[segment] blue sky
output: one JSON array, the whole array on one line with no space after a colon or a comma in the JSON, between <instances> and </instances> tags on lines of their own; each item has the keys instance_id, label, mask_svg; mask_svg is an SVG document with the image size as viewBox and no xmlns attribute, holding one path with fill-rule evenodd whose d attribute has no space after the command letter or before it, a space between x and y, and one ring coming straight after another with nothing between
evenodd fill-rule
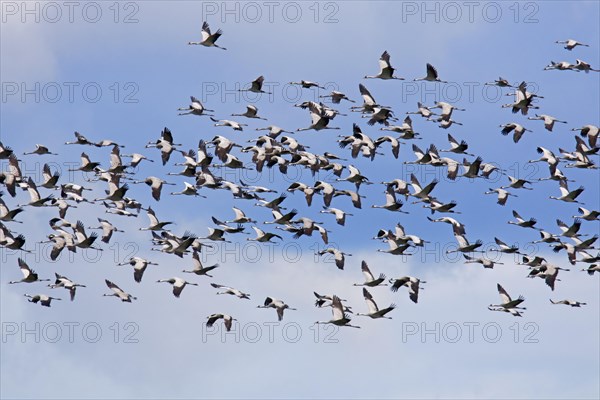
<instances>
[{"instance_id":1,"label":"blue sky","mask_svg":"<svg viewBox=\"0 0 600 400\"><path fill-rule=\"evenodd\" d=\"M369 208L385 202L382 185L362 186L363 210L354 210L347 198L335 199L333 205L354 214L343 228L336 225L332 216L319 214L323 200L315 196L313 207L307 207L301 194L289 194L285 206L326 225L331 241L349 254L344 272L312 253L323 246L317 235L272 246L247 244L243 236L205 256L207 263L221 263L214 279L191 277L200 287L187 287L179 300L174 298L167 286L153 281L181 274L192 261L150 251L149 234L136 230L147 225L147 218L108 218L128 234L117 234L99 257L92 251L54 262L45 259L35 244L51 232L46 222L55 210L29 209L21 215L24 223L9 226L27 237L28 263L44 278L58 272L86 285L71 304L64 292L38 284L6 285L19 277L17 253L2 251L1 296L2 341L0 394L4 398L517 398L599 398L599 280L569 265L565 253L554 254L548 246L529 247L537 232L508 225L513 208L555 234L557 218L570 222L578 206L547 199L559 193L556 182L535 182L533 191L517 190L504 208L482 192L507 183L505 176L489 181L445 180L445 169L406 166L401 162L415 159L409 144L401 147L399 160L394 159L385 145L373 162L360 158L349 161L374 182L416 175L422 183L440 179L434 195L443 201L456 200L469 238L491 246L495 236L540 255L565 268L553 293L540 279L525 279L528 271L508 255L493 271L442 254L445 246L455 243L448 225L429 223L427 209L407 203L408 216ZM95 24L76 7L71 23L64 5L56 22L47 21L55 16L39 2L39 22L20 8L22 3L2 2L1 49L2 110L0 140L20 154L43 142L61 156L22 157L25 173L39 182L44 161L63 171L63 179L85 183L79 173L68 179L69 162L78 163L81 150L106 165L109 150L61 145L77 130L92 140L112 139L125 145L124 153L137 151L159 160L157 149L143 149L167 125L184 149L195 148L199 139L221 134L241 144L257 136L255 128L273 124L292 130L309 125L309 113L291 105L326 93L303 89L300 95L286 83L303 79L329 85L359 102L358 83L364 83L380 104L391 105L398 117L416 109L416 103L446 100L468 111L452 114L462 125L445 130L414 116L414 127L423 136L415 144L447 149L446 133L469 143L469 151L508 170L513 175L534 179L548 176L546 165L525 163L538 157L535 147L574 149L574 128L599 122L599 73L542 70L551 61L587 60L595 69L600 63L597 2L478 3L471 16L465 3L395 2L278 3L270 22L267 5L257 3L263 16L254 22L248 3L228 3L229 14L222 2L154 2L121 3L116 24L113 3L98 2L102 15ZM410 274L428 281L417 305L411 303L405 291L370 290L381 307L396 303L391 320L352 319L362 329L315 330L314 321L330 319L330 310L314 308L312 292L339 294L359 312L366 312L360 289L351 285L361 281L360 260L391 278ZM230 220L237 205L258 221L270 221L270 213L221 191L201 191L208 199L166 196L156 204L146 187L133 185L128 194L156 210L160 219L175 221L174 234L190 230L204 237L212 216ZM545 98L539 100L540 112L568 121L547 133L541 121L531 121L500 107L513 99L482 87L500 75L514 84L525 80ZM200 98L222 119L252 103L269 122L252 120L242 133L214 127L208 117L178 116L175 110L188 104L190 94ZM313 152L329 151L349 159L349 151L336 146L337 134L350 134L354 121L372 138L382 133L350 112L331 121L340 131L302 132L294 135ZM391 229L397 222L432 243L410 258L377 253L387 245L369 239L381 228ZM600 209L599 172L561 168L575 187L586 186L581 199L588 209ZM501 283L512 296L525 295L527 310L522 318L487 311L487 304L498 302L496 283ZM282 191L295 179L311 185L316 179L305 169L291 168L288 178L275 171L257 176L256 183ZM205 317L219 311L238 318L238 337L205 331ZM187 46L187 41L198 40L203 19L225 32L218 42L229 50ZM148 269L141 285L133 282L131 268L115 266L132 252L160 263ZM363 80L363 76L377 73L379 55L387 49L402 81ZM254 308L267 296L280 298L299 310L286 312L284 323L270 327L276 312ZM102 297L106 277L140 298L133 305ZM263 74L275 94L255 98L233 92ZM69 221L80 219L89 227L106 214L97 206L83 205L67 213ZM141 163L139 178L180 171L176 154L168 165ZM517 144L500 134L498 125L514 121L532 130ZM253 294L250 301L215 295L209 281L230 285ZM22 293L43 292L64 298L47 309L27 303ZM427 62L434 64L447 85L413 83L411 79L424 76ZM583 300L589 304L581 309L550 305L548 298ZM569 52L553 42L569 38L591 45ZM600 234L598 222L583 222L582 232L589 235ZM26 192L4 200L12 207L27 200ZM253 173L228 173L227 178L252 181ZM39 332L39 344L33 334L22 336L24 328ZM298 22L290 23L291 13L299 6ZM353 189L352 183L334 182L335 187ZM97 185L92 195L98 198L105 186ZM170 177L180 189L185 179ZM51 344L57 325L62 335ZM74 328L72 341L67 337L70 322ZM346 113L349 102L335 107ZM103 91L95 102L94 88ZM95 330L102 336L92 343ZM72 102L67 87L74 87ZM458 325L461 336L453 340Z\"/></svg>"}]
</instances>

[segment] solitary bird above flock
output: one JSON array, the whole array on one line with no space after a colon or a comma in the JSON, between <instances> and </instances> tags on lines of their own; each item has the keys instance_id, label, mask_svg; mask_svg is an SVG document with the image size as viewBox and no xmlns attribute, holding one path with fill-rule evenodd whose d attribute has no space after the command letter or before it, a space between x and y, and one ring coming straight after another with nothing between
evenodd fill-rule
<instances>
[{"instance_id":1,"label":"solitary bird above flock","mask_svg":"<svg viewBox=\"0 0 600 400\"><path fill-rule=\"evenodd\" d=\"M220 36L222 35L223 31L219 28L213 35L207 22L204 22L202 26L202 30L201 34L202 40L198 42L191 41L187 43L190 45L201 45L207 47L214 47L219 48L226 51L226 48L220 46L215 43Z\"/></svg>"},{"instance_id":2,"label":"solitary bird above flock","mask_svg":"<svg viewBox=\"0 0 600 400\"><path fill-rule=\"evenodd\" d=\"M526 308L518 306L526 300L523 296L519 296L519 298L514 300L511 297L501 285L497 283L497 289L499 293L502 302L499 304L490 304L488 308L493 311L500 311L507 312L513 315L519 317L523 314L518 310L525 310Z\"/></svg>"},{"instance_id":3,"label":"solitary bird above flock","mask_svg":"<svg viewBox=\"0 0 600 400\"><path fill-rule=\"evenodd\" d=\"M395 70L390 63L390 56L388 52L384 51L379 60L380 70L379 74L372 76L365 76L364 79L371 78L377 78L386 80L391 79L403 80L405 78L400 78L393 75Z\"/></svg>"}]
</instances>

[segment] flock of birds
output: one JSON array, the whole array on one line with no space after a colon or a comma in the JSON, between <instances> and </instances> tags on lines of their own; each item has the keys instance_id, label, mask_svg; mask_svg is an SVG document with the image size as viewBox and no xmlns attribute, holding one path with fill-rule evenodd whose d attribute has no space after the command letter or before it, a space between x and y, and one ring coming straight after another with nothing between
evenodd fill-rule
<instances>
[{"instance_id":1,"label":"flock of birds","mask_svg":"<svg viewBox=\"0 0 600 400\"><path fill-rule=\"evenodd\" d=\"M22 174L18 155L0 142L0 160L7 160L8 169L0 173L0 183L6 189L0 193L0 247L23 252L17 263L24 277L9 284L50 281L39 276L25 261L27 249L25 236L11 230L21 213L32 207L43 208L52 214L49 224L51 231L44 242L51 244L50 257L56 261L64 250L75 252L79 249L102 249L114 235L121 233L127 217L136 218L143 210L150 223L141 230L150 232L152 249L181 258L190 256L194 267L182 273L212 278L219 265L202 265L200 254L204 247L230 241L251 226L256 236L246 239L262 243L317 234L327 247L331 231L325 224L282 207L287 197L276 189L227 180L214 172L226 169L275 168L285 175L289 166L300 166L315 174L320 171L332 171L337 185L321 180L314 182L293 182L285 191L302 193L310 209L315 195L322 197L323 205L320 214L332 215L341 228L353 214L343 209L339 198L348 197L357 214L361 210L364 197L360 191L362 185L383 185L386 203L370 205L390 212L409 213L401 197L430 210L429 222L448 224L457 243L456 249L447 251L462 253L465 263L477 263L489 269L500 263L478 254L483 241L467 239L466 226L450 215L460 214L457 202L447 202L434 196L438 179L422 184L413 173L408 182L401 179L384 182L372 181L344 158L329 152L322 154L313 153L288 131L274 125L255 129L266 132L244 146L238 141L219 134L208 140L200 139L196 149L184 150L167 127L157 139L146 144L145 148L157 148L163 166L181 166L183 170L164 174L186 178L181 190L170 192L172 196L208 197L210 190L229 190L235 199L249 200L256 207L270 210L273 219L262 223L275 226L279 233L264 230L241 207L233 207L233 217L212 218L214 225L203 238L191 232L176 233L168 228L175 222L161 220L154 209L159 203L165 186L175 184L155 175L140 179L132 172L145 162L154 162L148 153L121 154L122 145L112 140L93 141L75 131L75 140L64 143L85 148L110 148L110 160L107 165L94 161L86 151L81 153L81 165L74 170L93 177L88 186L107 185L102 196L94 198L87 194L95 189L82 184L62 181L59 173L44 165L42 183ZM364 84L358 84L363 103L349 108L365 119L368 126L379 126L384 135L373 139L354 122L351 133L339 136L337 143L353 160L360 157L374 160L389 145L392 158L400 159L400 145L422 137L413 128L411 115L417 115L446 129L454 124L463 125L453 119L455 112L464 110L441 100L429 107L421 103L400 122L391 107L379 104ZM412 143L415 160L403 160L404 164L428 165L445 169L450 182L459 177L487 180L495 172L506 176L506 184L485 192L497 196L498 205L504 206L517 191L530 189L534 181L512 177L498 167L467 151L469 144L448 134L449 148L440 151L433 143L424 150ZM572 150L537 147L540 158L528 162L546 164L550 175L538 181L553 181L557 186L557 194L549 199L581 205L578 200L585 188L568 188L571 182L559 167L589 170L597 176L597 167L593 159L599 152L599 128L591 124L570 129L581 133L581 137L574 135L575 146ZM592 254L598 235L586 238L579 232L583 224L596 224L600 219L600 212L581 207L572 224L557 220L558 229L553 232L539 228L534 218L525 218L513 210L514 220L507 223L536 232L539 238L532 243L547 243L556 252L566 251L569 264L587 263L590 276L600 271L600 254ZM351 323L351 315L366 316L373 319L388 318L396 304L380 309L370 291L388 285L393 293L406 287L410 301L417 303L424 281L415 276L403 276L393 279L372 273L366 261L361 261L364 282L354 284L361 287L368 312L357 313L337 295L314 293L316 307L332 307L332 318L320 323L359 328ZM340 116L348 116L333 108L345 102L358 104L339 90L320 97L328 99L332 107L322 102L307 101L294 106L310 111L311 124L295 131L343 129L329 125ZM517 248L495 237L498 253L522 255L522 264L530 269L528 278L542 278L553 291L560 271L570 270L550 263L542 257L525 255ZM424 246L427 241L407 232L399 222L393 229L380 229L374 238L388 245L378 252L404 256L408 250ZM514 102L501 106L526 116L544 97L528 91L525 82L514 87L504 78L485 84L513 90ZM179 109L179 115L208 116L216 126L242 131L249 124L218 118L193 95L190 104ZM489 310L522 316L524 296L513 299L499 283L500 304L489 304ZM67 219L68 209L82 206L93 212L102 212L112 215L111 221L97 217L98 227L86 226L83 221L72 222ZM364 79L400 80L390 62L390 54L385 50L379 60L380 72ZM136 255L119 264L132 266L134 282L141 282L147 267L158 264ZM55 272L55 280L47 287L68 289L72 302L78 289L87 287ZM152 206L126 196L131 184L145 184L150 188ZM223 31L212 33L206 21L202 28L202 41L188 44L225 49L216 44ZM283 320L285 310L294 310L285 301L270 296L258 307L276 309L278 320ZM318 252L318 256L331 255L338 269L344 270L347 253L331 245ZM546 69L598 72L580 59L575 64L552 62ZM156 281L171 284L174 297L179 297L186 286L199 284L178 276ZM131 303L135 297L107 278L107 295ZM528 130L515 121L501 126L503 136L512 133L516 144ZM212 282L215 292L250 300L249 294L235 288ZM47 306L61 298L45 294L23 294L32 302ZM221 318L229 331L235 319L228 314L216 313L208 316L206 324L210 327ZM536 114L528 120L542 120L546 130L552 131L556 123L567 123L549 115ZM264 120L256 106L249 104L245 112L231 115L251 120ZM415 79L444 84L433 65L427 64L425 77ZM6 195L21 198L20 191L28 191L30 201L14 206L5 204ZM58 155L39 143L35 149L23 154L29 157ZM263 94L264 76L259 76L246 91ZM318 83L303 80L291 83L306 89L322 88ZM570 300L549 300L554 303L580 307L586 303ZM573 40L564 41L567 50L586 45Z\"/></svg>"}]
</instances>

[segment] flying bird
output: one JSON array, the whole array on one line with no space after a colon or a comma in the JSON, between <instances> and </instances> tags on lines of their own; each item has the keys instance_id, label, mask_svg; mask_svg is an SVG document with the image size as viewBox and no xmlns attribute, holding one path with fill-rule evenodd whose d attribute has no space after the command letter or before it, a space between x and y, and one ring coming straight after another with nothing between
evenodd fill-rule
<instances>
[{"instance_id":1,"label":"flying bird","mask_svg":"<svg viewBox=\"0 0 600 400\"><path fill-rule=\"evenodd\" d=\"M390 63L390 56L388 52L384 51L381 56L379 60L380 71L377 75L371 76L364 76L365 79L380 79L387 80L389 79L404 80L404 78L400 78L393 75L395 68L392 67Z\"/></svg>"},{"instance_id":2,"label":"flying bird","mask_svg":"<svg viewBox=\"0 0 600 400\"><path fill-rule=\"evenodd\" d=\"M278 321L283 321L284 312L286 309L291 310L297 310L291 307L285 303L281 300L271 297L267 297L262 305L257 306L257 308L273 308L277 311Z\"/></svg>"},{"instance_id":3,"label":"flying bird","mask_svg":"<svg viewBox=\"0 0 600 400\"><path fill-rule=\"evenodd\" d=\"M380 310L377 305L369 291L365 288L363 288L363 295L368 307L369 312L365 314L361 313L355 314L358 316L367 316L373 319L385 318L390 319L392 318L385 316L397 306L393 303L388 307Z\"/></svg>"},{"instance_id":4,"label":"flying bird","mask_svg":"<svg viewBox=\"0 0 600 400\"><path fill-rule=\"evenodd\" d=\"M201 45L207 47L214 47L219 48L226 51L226 48L220 46L215 43L220 36L221 36L223 32L220 28L212 35L208 22L204 21L202 27L201 38L203 39L200 41L192 41L188 42L188 45Z\"/></svg>"},{"instance_id":5,"label":"flying bird","mask_svg":"<svg viewBox=\"0 0 600 400\"><path fill-rule=\"evenodd\" d=\"M237 321L237 319L233 318L229 315L223 314L213 314L207 317L206 327L212 327L216 321L220 320L218 319L223 319L223 323L227 332L231 331L233 321Z\"/></svg>"}]
</instances>

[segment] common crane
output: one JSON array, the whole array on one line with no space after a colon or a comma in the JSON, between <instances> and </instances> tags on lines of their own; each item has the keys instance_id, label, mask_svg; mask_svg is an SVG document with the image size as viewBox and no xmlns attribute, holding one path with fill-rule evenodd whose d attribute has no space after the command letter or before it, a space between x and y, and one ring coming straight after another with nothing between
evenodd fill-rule
<instances>
[{"instance_id":1,"label":"common crane","mask_svg":"<svg viewBox=\"0 0 600 400\"><path fill-rule=\"evenodd\" d=\"M420 78L415 78L414 81L428 81L432 82L449 83L446 81L440 80L438 77L438 73L436 69L432 64L428 63L426 65L427 76Z\"/></svg>"},{"instance_id":2,"label":"common crane","mask_svg":"<svg viewBox=\"0 0 600 400\"><path fill-rule=\"evenodd\" d=\"M210 283L213 288L224 290L220 292L215 293L218 295L223 294L227 294L235 296L241 299L250 299L250 294L242 292L240 290L226 286L214 283Z\"/></svg>"},{"instance_id":3,"label":"common crane","mask_svg":"<svg viewBox=\"0 0 600 400\"><path fill-rule=\"evenodd\" d=\"M390 56L388 52L384 51L381 56L379 60L380 71L377 75L371 76L367 75L363 77L366 79L380 79L387 80L389 79L404 80L404 78L397 77L393 75L395 70L390 63Z\"/></svg>"},{"instance_id":4,"label":"common crane","mask_svg":"<svg viewBox=\"0 0 600 400\"><path fill-rule=\"evenodd\" d=\"M281 300L271 297L267 297L262 305L257 306L257 308L273 308L277 311L278 321L282 321L283 319L285 309L292 310L297 310L291 307L285 303Z\"/></svg>"},{"instance_id":5,"label":"common crane","mask_svg":"<svg viewBox=\"0 0 600 400\"><path fill-rule=\"evenodd\" d=\"M31 269L28 265L22 258L18 258L18 264L20 269L23 276L22 280L14 281L9 281L8 284L24 283L28 283L44 281L50 281L50 279L40 279L37 273Z\"/></svg>"},{"instance_id":6,"label":"common crane","mask_svg":"<svg viewBox=\"0 0 600 400\"><path fill-rule=\"evenodd\" d=\"M566 300L555 301L551 299L550 300L551 303L556 305L560 304L567 305L573 307L580 307L583 305L587 305L587 303L583 302L576 301L565 299Z\"/></svg>"},{"instance_id":7,"label":"common crane","mask_svg":"<svg viewBox=\"0 0 600 400\"><path fill-rule=\"evenodd\" d=\"M217 320L222 319L226 330L228 332L231 330L233 321L237 321L237 319L233 318L229 315L225 314L213 314L207 317L206 327L212 327Z\"/></svg>"},{"instance_id":8,"label":"common crane","mask_svg":"<svg viewBox=\"0 0 600 400\"><path fill-rule=\"evenodd\" d=\"M390 288L392 292L396 292L402 287L408 287L409 291L409 299L415 303L418 303L419 290L424 289L419 285L422 283L426 283L426 281L423 281L418 278L410 276L405 276L400 278L394 279L390 279L389 282L392 286Z\"/></svg>"},{"instance_id":9,"label":"common crane","mask_svg":"<svg viewBox=\"0 0 600 400\"><path fill-rule=\"evenodd\" d=\"M70 300L73 301L75 297L77 287L86 287L86 285L76 283L70 279L55 272L56 279L54 284L47 285L51 288L64 288L68 290L70 295Z\"/></svg>"},{"instance_id":10,"label":"common crane","mask_svg":"<svg viewBox=\"0 0 600 400\"><path fill-rule=\"evenodd\" d=\"M585 44L573 39L566 39L568 40L556 41L555 42L555 43L560 44L565 44L564 48L570 51L574 49L577 46L589 47L589 45Z\"/></svg>"},{"instance_id":11,"label":"common crane","mask_svg":"<svg viewBox=\"0 0 600 400\"><path fill-rule=\"evenodd\" d=\"M185 111L178 114L179 115L199 115L197 116L205 115L212 116L212 114L206 114L205 111L214 112L214 110L210 110L205 108L202 102L197 98L193 96L190 96L191 103L188 107L184 107L178 108L178 111Z\"/></svg>"},{"instance_id":12,"label":"common crane","mask_svg":"<svg viewBox=\"0 0 600 400\"><path fill-rule=\"evenodd\" d=\"M344 307L339 297L334 295L332 299L332 305L331 303L332 311L332 319L325 321L316 321L315 324L332 324L338 326L342 326L356 328L360 328L359 326L351 325L351 319L345 311Z\"/></svg>"},{"instance_id":13,"label":"common crane","mask_svg":"<svg viewBox=\"0 0 600 400\"><path fill-rule=\"evenodd\" d=\"M199 251L193 251L192 257L194 269L190 270L184 270L181 272L188 273L192 273L200 276L204 275L212 278L213 276L209 274L209 272L219 267L219 264L215 264L210 266L204 267L200 259Z\"/></svg>"},{"instance_id":14,"label":"common crane","mask_svg":"<svg viewBox=\"0 0 600 400\"><path fill-rule=\"evenodd\" d=\"M515 316L521 316L521 313L517 310L525 310L526 308L518 306L524 302L525 298L523 296L519 296L519 298L513 300L503 287L499 284L497 284L497 289L501 299L501 303L497 305L491 304L487 307L492 311L501 311L508 312Z\"/></svg>"},{"instance_id":15,"label":"common crane","mask_svg":"<svg viewBox=\"0 0 600 400\"><path fill-rule=\"evenodd\" d=\"M223 30L219 29L212 35L208 22L204 21L202 26L201 37L202 41L189 41L187 45L201 45L207 47L214 47L219 48L226 51L226 48L220 46L215 43L219 37L223 34Z\"/></svg>"},{"instance_id":16,"label":"common crane","mask_svg":"<svg viewBox=\"0 0 600 400\"><path fill-rule=\"evenodd\" d=\"M51 301L54 300L62 300L61 298L57 298L49 296L42 294L31 295L29 294L24 294L24 296L29 298L29 300L28 301L35 304L39 302L41 306L50 307L51 305Z\"/></svg>"},{"instance_id":17,"label":"common crane","mask_svg":"<svg viewBox=\"0 0 600 400\"><path fill-rule=\"evenodd\" d=\"M374 276L370 270L367 263L363 260L361 263L361 270L365 278L364 283L359 284L355 283L354 286L366 286L370 287L383 286L388 286L384 282L386 278L385 274L381 273L377 279Z\"/></svg>"},{"instance_id":18,"label":"common crane","mask_svg":"<svg viewBox=\"0 0 600 400\"><path fill-rule=\"evenodd\" d=\"M249 89L238 89L238 91L249 91L255 93L259 93L272 94L271 92L267 92L262 90L262 88L264 81L264 76L261 75L253 81L252 80L251 85Z\"/></svg>"},{"instance_id":19,"label":"common crane","mask_svg":"<svg viewBox=\"0 0 600 400\"><path fill-rule=\"evenodd\" d=\"M106 296L110 297L113 296L117 297L123 302L127 302L131 303L133 299L134 300L137 300L137 297L132 296L131 294L127 293L114 283L106 279L105 282L109 289L110 289L114 292L111 294L105 294L102 296Z\"/></svg>"},{"instance_id":20,"label":"common crane","mask_svg":"<svg viewBox=\"0 0 600 400\"><path fill-rule=\"evenodd\" d=\"M188 285L198 286L198 284L196 283L189 282L181 278L177 277L173 277L173 278L166 279L162 279L155 281L158 283L165 282L171 284L173 288L173 295L178 298L179 298L181 293L184 288Z\"/></svg>"}]
</instances>

